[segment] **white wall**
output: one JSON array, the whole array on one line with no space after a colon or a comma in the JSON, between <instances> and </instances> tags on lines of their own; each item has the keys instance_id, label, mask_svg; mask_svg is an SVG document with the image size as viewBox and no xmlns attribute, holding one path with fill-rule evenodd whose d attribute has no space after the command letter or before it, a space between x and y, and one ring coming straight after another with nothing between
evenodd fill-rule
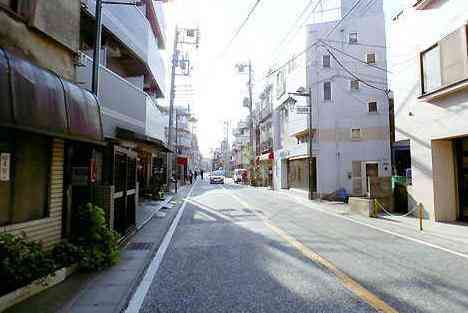
<instances>
[{"instance_id":1,"label":"white wall","mask_svg":"<svg viewBox=\"0 0 468 313\"><path fill-rule=\"evenodd\" d=\"M394 91L395 101L396 140L410 139L411 149L413 185L409 190L412 201L417 203L421 202L425 206L426 212L433 220L454 220L453 211L457 203L451 200L452 205L443 207L440 200L434 198L441 193L434 189L434 183L438 186L446 186L454 182L447 181L441 185L436 183L433 177L437 176L433 168L434 159L439 160L438 154L433 159L433 154L441 150L436 147L433 152L432 140L468 135L468 92L462 92L440 100L428 102L417 100L421 94L420 79L419 53L428 48L458 28L465 24L468 19L468 1L464 0L434 1L426 10L416 10L408 4L402 13L392 22L388 32L389 52L390 88ZM437 214L438 209L444 211Z\"/></svg>"}]
</instances>

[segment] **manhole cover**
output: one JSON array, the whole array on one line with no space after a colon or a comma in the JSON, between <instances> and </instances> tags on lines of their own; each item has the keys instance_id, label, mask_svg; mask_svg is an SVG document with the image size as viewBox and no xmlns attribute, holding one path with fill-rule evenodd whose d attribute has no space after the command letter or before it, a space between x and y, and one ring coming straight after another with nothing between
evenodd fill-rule
<instances>
[{"instance_id":1,"label":"manhole cover","mask_svg":"<svg viewBox=\"0 0 468 313\"><path fill-rule=\"evenodd\" d=\"M148 250L152 247L153 243L149 242L130 242L126 248L128 250Z\"/></svg>"}]
</instances>

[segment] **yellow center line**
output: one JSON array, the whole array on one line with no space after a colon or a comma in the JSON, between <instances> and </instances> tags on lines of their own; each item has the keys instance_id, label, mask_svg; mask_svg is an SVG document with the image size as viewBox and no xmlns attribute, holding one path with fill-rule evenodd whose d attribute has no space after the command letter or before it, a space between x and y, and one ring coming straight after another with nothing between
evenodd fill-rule
<instances>
[{"instance_id":1,"label":"yellow center line","mask_svg":"<svg viewBox=\"0 0 468 313\"><path fill-rule=\"evenodd\" d=\"M340 270L331 262L318 254L303 244L280 228L269 221L263 216L255 212L256 215L262 219L263 223L280 237L296 249L307 258L315 263L319 264L335 275L342 285L371 306L378 312L387 313L397 313L399 312L386 303L376 295L361 285L345 273ZM252 206L231 192L227 192L245 208L256 209ZM223 186L221 187L227 191L227 189Z\"/></svg>"}]
</instances>

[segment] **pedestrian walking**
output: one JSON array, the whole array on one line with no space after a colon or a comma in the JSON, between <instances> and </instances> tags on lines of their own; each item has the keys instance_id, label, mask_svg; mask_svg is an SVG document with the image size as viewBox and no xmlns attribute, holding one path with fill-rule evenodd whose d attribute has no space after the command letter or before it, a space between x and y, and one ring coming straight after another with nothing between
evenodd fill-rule
<instances>
[{"instance_id":1,"label":"pedestrian walking","mask_svg":"<svg viewBox=\"0 0 468 313\"><path fill-rule=\"evenodd\" d=\"M194 181L196 181L198 176L198 172L196 169L194 172Z\"/></svg>"},{"instance_id":2,"label":"pedestrian walking","mask_svg":"<svg viewBox=\"0 0 468 313\"><path fill-rule=\"evenodd\" d=\"M193 174L191 170L189 170L188 177L189 175L189 180L190 184L193 184Z\"/></svg>"},{"instance_id":3,"label":"pedestrian walking","mask_svg":"<svg viewBox=\"0 0 468 313\"><path fill-rule=\"evenodd\" d=\"M200 172L202 182L204 179L204 173L203 168Z\"/></svg>"}]
</instances>

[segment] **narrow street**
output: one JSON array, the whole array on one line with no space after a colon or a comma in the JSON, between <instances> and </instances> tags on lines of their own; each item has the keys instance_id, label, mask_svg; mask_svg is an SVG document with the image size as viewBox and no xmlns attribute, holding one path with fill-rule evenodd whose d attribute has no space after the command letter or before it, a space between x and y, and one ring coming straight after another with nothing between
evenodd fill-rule
<instances>
[{"instance_id":1,"label":"narrow street","mask_svg":"<svg viewBox=\"0 0 468 313\"><path fill-rule=\"evenodd\" d=\"M186 202L182 216L164 255L158 252L140 286L135 293L126 312L379 312L468 312L468 260L464 258L327 214L291 200L287 195L266 190L230 184L213 186L198 180Z\"/></svg>"}]
</instances>

